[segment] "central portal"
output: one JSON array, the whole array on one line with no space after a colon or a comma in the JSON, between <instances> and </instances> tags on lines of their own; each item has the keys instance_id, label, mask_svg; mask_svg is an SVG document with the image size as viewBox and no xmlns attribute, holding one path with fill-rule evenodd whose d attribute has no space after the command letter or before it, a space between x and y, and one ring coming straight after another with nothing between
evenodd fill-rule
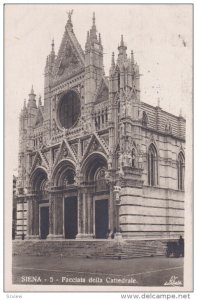
<instances>
[{"instance_id":1,"label":"central portal","mask_svg":"<svg viewBox=\"0 0 197 300\"><path fill-rule=\"evenodd\" d=\"M106 238L108 230L108 201L107 199L105 200L96 200L95 203L95 230L96 238L101 239L102 239Z\"/></svg>"},{"instance_id":2,"label":"central portal","mask_svg":"<svg viewBox=\"0 0 197 300\"><path fill-rule=\"evenodd\" d=\"M78 225L77 218L78 220L77 203L77 197L69 197L64 199L64 220L65 238L68 239L75 239L78 232Z\"/></svg>"}]
</instances>

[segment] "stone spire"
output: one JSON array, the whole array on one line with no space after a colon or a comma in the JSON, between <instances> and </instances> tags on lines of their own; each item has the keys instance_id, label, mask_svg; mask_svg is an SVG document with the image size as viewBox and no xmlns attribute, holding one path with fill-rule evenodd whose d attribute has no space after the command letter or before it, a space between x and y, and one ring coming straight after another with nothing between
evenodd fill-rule
<instances>
[{"instance_id":1,"label":"stone spire","mask_svg":"<svg viewBox=\"0 0 197 300\"><path fill-rule=\"evenodd\" d=\"M29 95L28 104L28 108L37 108L36 103L36 98L35 100L36 94L34 93L33 84L31 90L31 91Z\"/></svg>"},{"instance_id":2,"label":"stone spire","mask_svg":"<svg viewBox=\"0 0 197 300\"><path fill-rule=\"evenodd\" d=\"M131 64L134 65L134 54L132 49L131 52Z\"/></svg>"},{"instance_id":3,"label":"stone spire","mask_svg":"<svg viewBox=\"0 0 197 300\"><path fill-rule=\"evenodd\" d=\"M101 39L101 34L99 32L99 44L102 44Z\"/></svg>"},{"instance_id":4,"label":"stone spire","mask_svg":"<svg viewBox=\"0 0 197 300\"><path fill-rule=\"evenodd\" d=\"M48 59L50 67L51 68L52 68L55 60L55 53L54 46L55 48L54 39L52 39L51 47L51 51L49 56Z\"/></svg>"},{"instance_id":5,"label":"stone spire","mask_svg":"<svg viewBox=\"0 0 197 300\"><path fill-rule=\"evenodd\" d=\"M109 71L110 76L114 73L115 65L115 57L114 52L112 52L111 63L111 65Z\"/></svg>"},{"instance_id":6,"label":"stone spire","mask_svg":"<svg viewBox=\"0 0 197 300\"><path fill-rule=\"evenodd\" d=\"M90 38L93 42L94 41L96 40L97 42L97 34L96 33L97 29L96 31L95 18L95 13L93 13L92 24L92 28L90 30Z\"/></svg>"},{"instance_id":7,"label":"stone spire","mask_svg":"<svg viewBox=\"0 0 197 300\"><path fill-rule=\"evenodd\" d=\"M36 95L34 93L33 84L31 90L31 91L29 95Z\"/></svg>"},{"instance_id":8,"label":"stone spire","mask_svg":"<svg viewBox=\"0 0 197 300\"><path fill-rule=\"evenodd\" d=\"M54 46L55 46L54 42L54 38L52 39L51 48L51 54L55 54Z\"/></svg>"},{"instance_id":9,"label":"stone spire","mask_svg":"<svg viewBox=\"0 0 197 300\"><path fill-rule=\"evenodd\" d=\"M93 13L92 24L92 26L90 30L87 34L87 38L85 46L85 81L86 99L86 103L91 103L93 98L94 100L95 98L96 91L104 73L103 62L103 48L101 44L101 36L99 35L97 39L97 31L95 23L95 13Z\"/></svg>"},{"instance_id":10,"label":"stone spire","mask_svg":"<svg viewBox=\"0 0 197 300\"><path fill-rule=\"evenodd\" d=\"M125 60L127 57L126 51L127 49L126 45L124 44L123 35L121 35L121 42L119 47L118 48L119 53L118 56L119 59Z\"/></svg>"},{"instance_id":11,"label":"stone spire","mask_svg":"<svg viewBox=\"0 0 197 300\"><path fill-rule=\"evenodd\" d=\"M115 66L115 56L113 51L112 53L111 66L112 67L114 68Z\"/></svg>"},{"instance_id":12,"label":"stone spire","mask_svg":"<svg viewBox=\"0 0 197 300\"><path fill-rule=\"evenodd\" d=\"M90 47L90 35L89 31L87 31L87 35L85 47L86 49Z\"/></svg>"}]
</instances>

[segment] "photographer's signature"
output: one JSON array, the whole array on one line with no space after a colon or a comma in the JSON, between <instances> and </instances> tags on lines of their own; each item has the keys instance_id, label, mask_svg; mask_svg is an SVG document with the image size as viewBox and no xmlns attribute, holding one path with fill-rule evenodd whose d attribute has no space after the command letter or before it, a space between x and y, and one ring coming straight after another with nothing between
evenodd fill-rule
<instances>
[{"instance_id":1,"label":"photographer's signature","mask_svg":"<svg viewBox=\"0 0 197 300\"><path fill-rule=\"evenodd\" d=\"M178 280L178 277L173 275L174 276L171 276L170 280L165 282L164 285L165 286L182 286L183 284L181 280Z\"/></svg>"}]
</instances>

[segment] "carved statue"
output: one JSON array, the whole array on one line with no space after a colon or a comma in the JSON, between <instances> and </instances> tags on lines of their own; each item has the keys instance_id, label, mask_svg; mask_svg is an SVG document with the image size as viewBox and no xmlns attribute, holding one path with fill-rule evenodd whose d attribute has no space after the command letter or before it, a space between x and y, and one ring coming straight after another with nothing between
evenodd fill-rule
<instances>
[{"instance_id":1,"label":"carved statue","mask_svg":"<svg viewBox=\"0 0 197 300\"><path fill-rule=\"evenodd\" d=\"M108 159L108 169L112 169L112 159L111 154Z\"/></svg>"},{"instance_id":2,"label":"carved statue","mask_svg":"<svg viewBox=\"0 0 197 300\"><path fill-rule=\"evenodd\" d=\"M118 163L119 173L122 175L124 175L123 168L123 156L122 152L120 152L118 158Z\"/></svg>"},{"instance_id":3,"label":"carved statue","mask_svg":"<svg viewBox=\"0 0 197 300\"><path fill-rule=\"evenodd\" d=\"M68 155L68 151L67 148L64 148L63 151L63 156L65 159Z\"/></svg>"},{"instance_id":4,"label":"carved statue","mask_svg":"<svg viewBox=\"0 0 197 300\"><path fill-rule=\"evenodd\" d=\"M67 12L66 12L68 16L68 21L71 22L71 18L73 13L73 9L71 10L70 10Z\"/></svg>"}]
</instances>

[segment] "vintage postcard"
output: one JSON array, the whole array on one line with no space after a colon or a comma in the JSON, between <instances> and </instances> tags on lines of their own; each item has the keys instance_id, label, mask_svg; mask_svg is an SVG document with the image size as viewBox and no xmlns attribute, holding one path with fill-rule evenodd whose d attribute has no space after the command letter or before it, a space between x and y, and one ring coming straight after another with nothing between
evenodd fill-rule
<instances>
[{"instance_id":1,"label":"vintage postcard","mask_svg":"<svg viewBox=\"0 0 197 300\"><path fill-rule=\"evenodd\" d=\"M91 5L87 4L5 4L4 9L4 72L5 86L4 90L5 122L5 166L4 235L5 241L4 264L4 288L6 292L65 291L144 291L184 292L193 290L193 180L192 176L193 162L193 81L193 4L186 4Z\"/></svg>"}]
</instances>

